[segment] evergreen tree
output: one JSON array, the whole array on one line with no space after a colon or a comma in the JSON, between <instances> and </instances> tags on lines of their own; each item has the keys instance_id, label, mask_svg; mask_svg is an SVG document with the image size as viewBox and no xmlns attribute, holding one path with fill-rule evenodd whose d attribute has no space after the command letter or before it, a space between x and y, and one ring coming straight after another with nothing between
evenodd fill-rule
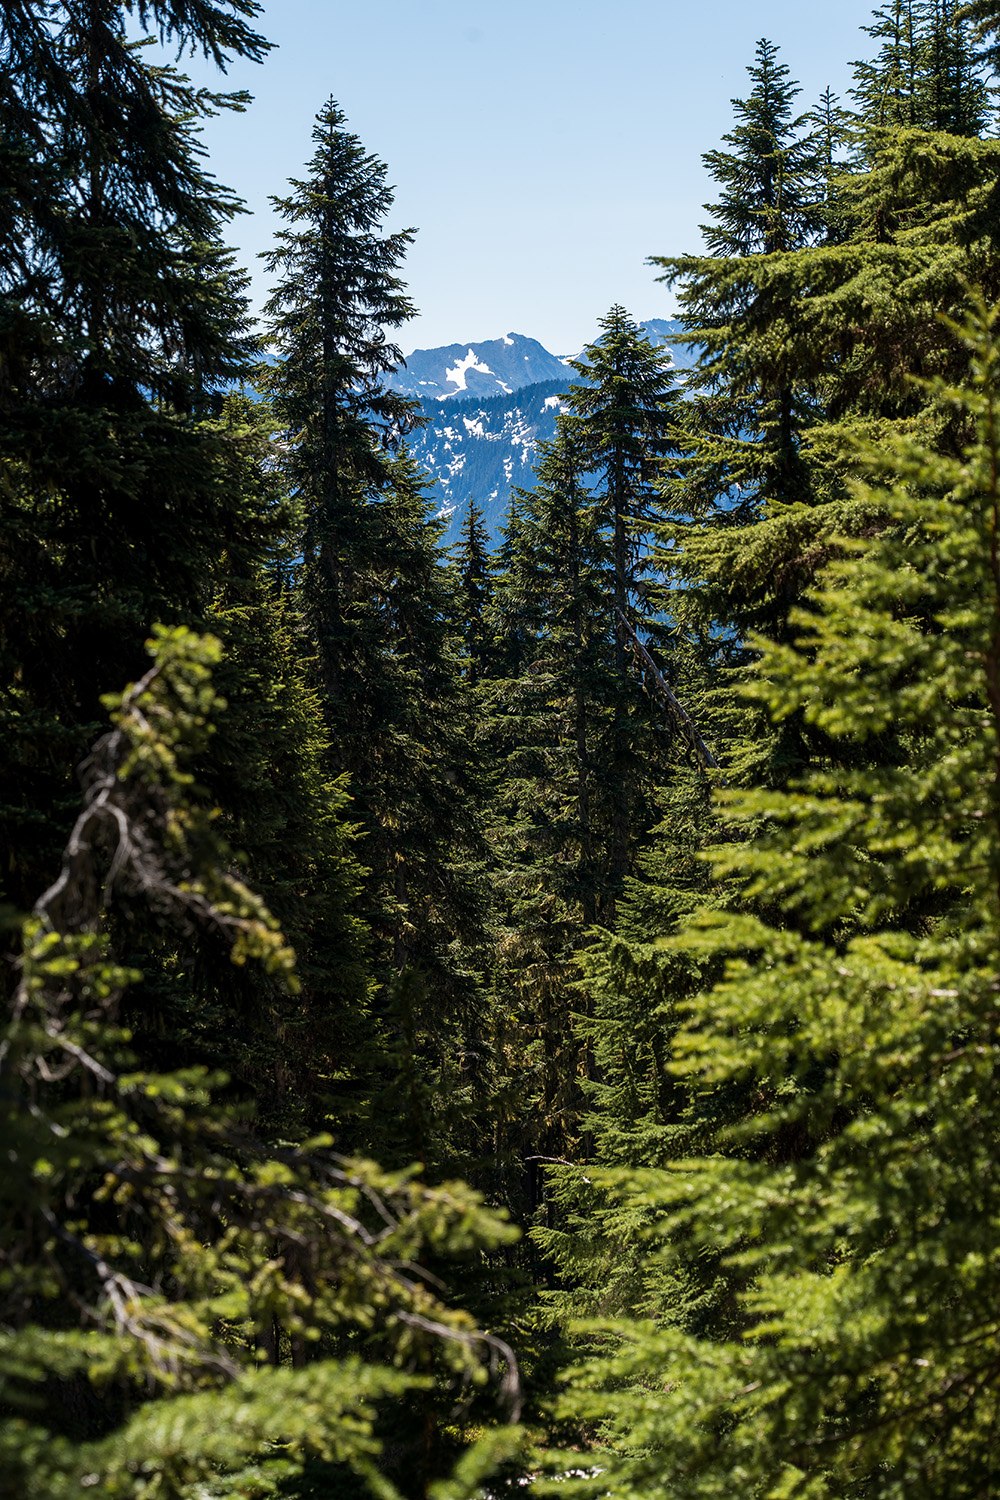
<instances>
[{"instance_id":1,"label":"evergreen tree","mask_svg":"<svg viewBox=\"0 0 1000 1500\"><path fill-rule=\"evenodd\" d=\"M820 97L819 103L809 116L814 151L815 183L813 194L815 215L822 227L822 240L829 244L838 242L847 229L849 220L844 199L843 179L847 169L846 155L852 141L851 114L840 107L838 97L828 87Z\"/></svg>"},{"instance_id":2,"label":"evergreen tree","mask_svg":"<svg viewBox=\"0 0 1000 1500\"><path fill-rule=\"evenodd\" d=\"M0 102L19 164L4 198L7 228L21 245L0 270L6 356L0 400L4 482L0 504L0 634L6 667L0 806L2 896L29 910L44 885L75 799L73 768L86 758L107 683L138 675L153 620L212 626L233 641L225 672L231 713L197 768L252 863L252 878L273 897L301 952L308 988L292 1001L251 965L236 970L205 932L184 956L143 909L113 911L116 954L145 972L123 1001L139 1057L162 1068L195 1064L226 1068L232 1094L260 1102L260 1127L314 1128L322 1118L334 1031L356 1036L366 997L357 930L344 909L357 878L338 811L345 798L317 763L319 726L288 615L265 604L286 548L292 508L270 473L269 435L220 393L256 359L242 289L219 237L238 205L202 166L196 131L202 115L246 100L194 87L172 69L147 64L124 30L130 11L182 49L199 51L222 68L234 56L260 57L268 46L249 26L257 5L188 3L61 5L6 10L1 41L10 64Z\"/></svg>"},{"instance_id":3,"label":"evergreen tree","mask_svg":"<svg viewBox=\"0 0 1000 1500\"><path fill-rule=\"evenodd\" d=\"M349 1133L366 1106L373 1067L363 924L351 913L363 876L351 847L347 788L328 774L329 746L319 694L309 680L312 667L294 581L295 565L290 540L264 564L223 559L212 616L227 642L227 655L214 675L227 703L199 769L208 783L226 787L225 830L254 882L296 950L298 986L292 998L270 988L260 995L229 966L200 966L196 980L204 999L196 1032L181 1014L162 1027L175 1046L187 1034L189 1061L206 1055L257 1101L258 1128L276 1128L283 1138L305 1135L332 1122L340 1137ZM242 489L258 495L261 509L287 512L288 502L272 452L273 417L266 404L231 395L225 402L225 424L244 433ZM206 1022L222 1010L228 1031L209 1037Z\"/></svg>"},{"instance_id":4,"label":"evergreen tree","mask_svg":"<svg viewBox=\"0 0 1000 1500\"><path fill-rule=\"evenodd\" d=\"M997 37L1000 32L1000 6L996 0L967 0L957 10L956 19L960 21L970 21L973 42L981 45L976 61L988 62L994 73L1000 72L1000 42Z\"/></svg>"},{"instance_id":5,"label":"evergreen tree","mask_svg":"<svg viewBox=\"0 0 1000 1500\"><path fill-rule=\"evenodd\" d=\"M602 334L573 365L587 383L570 387L566 403L579 420L577 430L583 465L596 476L597 526L610 538L610 572L607 608L614 641L615 688L609 733L609 753L604 760L605 789L613 807L610 843L610 892L604 907L604 920L613 920L616 893L620 891L630 867L638 810L641 759L638 744L648 713L628 666L629 642L638 620L649 626L652 609L645 600L643 544L660 506L656 482L672 443L668 433L678 403L664 352L653 347L621 306L614 306L600 324Z\"/></svg>"},{"instance_id":6,"label":"evergreen tree","mask_svg":"<svg viewBox=\"0 0 1000 1500\"><path fill-rule=\"evenodd\" d=\"M316 118L308 179L292 181L293 194L272 202L287 227L278 230L276 248L263 255L268 270L280 278L266 305L277 361L260 375L291 442L285 462L304 514L305 594L331 714L351 695L372 645L355 618L364 586L357 574L376 550L377 511L367 499L385 489L389 478L388 443L415 421L415 405L384 387L382 378L402 360L401 349L387 341L385 329L398 329L414 312L397 272L414 231L385 235L379 229L394 200L384 165L345 129L344 112L331 99ZM333 722L338 750L346 768L355 758L349 724Z\"/></svg>"},{"instance_id":7,"label":"evergreen tree","mask_svg":"<svg viewBox=\"0 0 1000 1500\"><path fill-rule=\"evenodd\" d=\"M462 524L460 540L456 552L461 605L464 617L464 635L468 664L467 675L470 686L476 687L489 671L492 659L490 627L488 621L494 593L492 560L489 545L489 534L484 522L485 512L471 497Z\"/></svg>"},{"instance_id":8,"label":"evergreen tree","mask_svg":"<svg viewBox=\"0 0 1000 1500\"><path fill-rule=\"evenodd\" d=\"M382 235L380 225L392 202L384 164L367 154L332 101L317 118L309 176L276 205L286 224L266 262L281 278L267 305L278 361L262 374L281 426L285 471L301 510L303 543L301 598L313 640L330 740L330 771L350 775L352 811L360 827L359 857L368 869L358 909L370 930L384 1061L392 1064L375 1106L379 1149L409 1160L444 1162L456 1143L444 1121L466 1103L477 1084L483 1005L479 975L487 961L481 837L473 801L478 776L459 646L461 627L440 542L444 524L431 518L425 483L399 442L415 415L414 405L384 387L383 377L402 357L383 330L400 326L413 310L395 271L413 234Z\"/></svg>"},{"instance_id":9,"label":"evergreen tree","mask_svg":"<svg viewBox=\"0 0 1000 1500\"><path fill-rule=\"evenodd\" d=\"M850 132L858 147L849 168L834 176L834 234L780 253L662 260L669 280L681 280L687 330L705 349L678 436L685 451L666 493L673 519L659 531L664 545L657 561L675 585L666 606L683 627L738 638L755 629L780 638L788 617L839 533L865 531L881 523L845 493L846 452L853 436L876 440L903 427L952 452L963 440L958 415L926 400L909 372L961 378L963 356L943 336L937 314L961 301L963 273L971 269L987 289L997 287L997 224L992 188L996 148L991 141L880 126L861 118ZM818 730L798 718L784 721L776 735L751 716L744 727L742 750L729 762L741 777L781 780L819 748ZM782 430L791 431L791 445L772 441Z\"/></svg>"},{"instance_id":10,"label":"evergreen tree","mask_svg":"<svg viewBox=\"0 0 1000 1500\"><path fill-rule=\"evenodd\" d=\"M732 150L707 152L702 160L722 189L718 202L707 206L714 222L703 228L708 249L717 257L754 254L770 254L794 249L807 242L817 228L815 207L808 188L815 147L811 135L803 133L809 116L792 117L793 102L802 89L791 79L788 67L778 61L778 47L764 38L757 45L754 64L747 69L754 86L747 98L732 100L737 124L723 139Z\"/></svg>"},{"instance_id":11,"label":"evergreen tree","mask_svg":"<svg viewBox=\"0 0 1000 1500\"><path fill-rule=\"evenodd\" d=\"M987 1492L995 1475L997 1259L992 1161L996 1139L995 955L1000 942L997 643L1000 596L996 543L1000 362L998 315L981 308L959 331L973 368L965 388L934 387L936 399L959 406L975 433L964 453L952 459L905 439L869 459L892 486L857 493L896 523L862 547L846 547L795 617L796 642L764 647L754 691L776 717L805 713L832 739L863 744L891 724L907 741L906 770L854 753L810 770L789 793L752 791L730 798L728 816L760 834L720 855L721 867L741 888L729 912L708 911L669 945L726 966L723 979L686 1005L674 1047L677 1073L704 1095L751 1084L754 1107L710 1151L667 1172L605 1178L667 1216L668 1227L711 1255L721 1249L738 1286L738 1337L711 1342L661 1323L633 1326L614 1357L580 1372L574 1411L585 1419L609 1417L622 1459L602 1458L601 1486L623 1496L721 1496L739 1491L790 1495L971 1496Z\"/></svg>"},{"instance_id":12,"label":"evergreen tree","mask_svg":"<svg viewBox=\"0 0 1000 1500\"><path fill-rule=\"evenodd\" d=\"M234 484L236 443L205 419L213 392L246 368L251 349L241 278L233 275L219 235L238 205L208 174L199 159L196 131L200 117L221 106L241 106L244 97L196 89L171 69L147 64L124 30L129 7L105 0L95 5L6 6L0 32L4 254L0 271L0 441L3 469L0 564L0 632L6 669L0 756L0 865L6 897L28 910L58 849L73 803L72 768L85 752L99 717L99 696L109 682L136 675L152 620L205 620L220 553L261 555L269 524ZM262 56L267 44L247 25L260 7L250 3L189 4L149 2L138 13L168 41L216 60Z\"/></svg>"},{"instance_id":13,"label":"evergreen tree","mask_svg":"<svg viewBox=\"0 0 1000 1500\"><path fill-rule=\"evenodd\" d=\"M556 442L541 447L536 489L516 494L506 541L506 565L497 592L498 636L519 642L508 674L493 681L489 704L494 745L503 766L495 799L497 882L503 917L501 993L516 999L512 1062L520 1093L532 1088L533 1107L515 1109L506 1130L530 1162L569 1158L585 1149L580 1124L584 1083L593 1070L591 1054L573 1035L572 1015L579 1007L576 958L594 923L613 924L630 878L639 874L642 840L655 818L654 788L671 775L672 737L665 729L661 707L646 696L630 655L636 622L653 630L643 571L643 535L657 497L653 485L666 445L663 434L675 400L664 361L620 308L614 308L576 368L593 383L574 387L566 398L571 414L559 418ZM527 1212L546 1219L545 1169L528 1173Z\"/></svg>"},{"instance_id":14,"label":"evergreen tree","mask_svg":"<svg viewBox=\"0 0 1000 1500\"><path fill-rule=\"evenodd\" d=\"M709 152L702 158L721 189L718 201L707 206L713 222L702 227L710 254L657 260L666 270L665 280L681 283L680 301L686 336L705 350L687 385L690 400L682 410L677 437L684 451L676 482L668 492L669 509L680 518L711 519L714 531L760 519L771 502L792 503L809 498L812 483L802 453L802 433L815 415L812 394L779 359L766 373L746 359L746 327L767 325L776 341L790 313L790 300L760 293L741 269L800 251L823 233L829 190L829 165L839 133L838 117L829 106L817 140L808 115L792 116L794 100L800 91L771 41L761 40L749 72L754 87L746 99L733 101L737 124L725 140L732 150ZM714 619L727 618L720 600L714 599Z\"/></svg>"},{"instance_id":15,"label":"evergreen tree","mask_svg":"<svg viewBox=\"0 0 1000 1500\"><path fill-rule=\"evenodd\" d=\"M265 903L236 877L210 805L192 789L191 765L223 707L209 680L219 643L181 630L159 630L150 672L110 704L115 727L99 739L83 771L84 802L58 872L28 921L12 1009L0 1033L0 1106L6 1162L0 1194L0 1489L5 1496L46 1497L89 1490L120 1498L307 1494L319 1470L329 1494L426 1495L429 1476L419 1460L405 1472L382 1448L374 1427L387 1406L421 1400L432 1376L455 1396L487 1374L481 1355L506 1360L508 1396L516 1404L517 1371L510 1349L439 1298L414 1261L423 1253L496 1246L512 1235L460 1183L433 1190L331 1153L328 1138L268 1150L219 1095L225 1079L203 1068L140 1069L119 1015L123 996L139 976L115 961L108 944L107 902L149 908L183 951L199 929L210 931L236 966L260 965L281 989L295 991L294 957ZM514 1436L494 1430L464 1458L454 1493L468 1495Z\"/></svg>"},{"instance_id":16,"label":"evergreen tree","mask_svg":"<svg viewBox=\"0 0 1000 1500\"><path fill-rule=\"evenodd\" d=\"M575 1005L573 956L585 933L614 896L610 870L611 807L597 780L598 746L607 739L611 723L606 701L614 696L614 631L607 600L613 591L609 548L588 486L577 418L562 417L554 443L540 447L536 490L518 495L518 527L497 599L498 618L524 634L524 648L515 674L489 683L488 709L493 749L500 764L491 812L502 930L499 984L510 1024L501 1040L513 1089L502 1133L515 1156L528 1159L527 1200L515 1203L530 1214L539 1207L544 1174L529 1164L541 1158L564 1157L578 1150L581 1069L586 1065L568 1020Z\"/></svg>"},{"instance_id":17,"label":"evergreen tree","mask_svg":"<svg viewBox=\"0 0 1000 1500\"><path fill-rule=\"evenodd\" d=\"M857 63L853 94L865 122L879 127L928 129L969 136L980 135L988 118L987 88L976 67L969 25L959 14L955 0L892 0L874 12L872 24L862 29L881 46L874 60Z\"/></svg>"}]
</instances>

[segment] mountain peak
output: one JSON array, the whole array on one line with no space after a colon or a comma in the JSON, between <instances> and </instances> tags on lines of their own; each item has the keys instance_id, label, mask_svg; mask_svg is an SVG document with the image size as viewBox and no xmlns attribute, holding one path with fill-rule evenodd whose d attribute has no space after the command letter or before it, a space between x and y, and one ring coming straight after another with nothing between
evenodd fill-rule
<instances>
[{"instance_id":1,"label":"mountain peak","mask_svg":"<svg viewBox=\"0 0 1000 1500\"><path fill-rule=\"evenodd\" d=\"M387 384L398 393L424 400L444 401L451 398L484 397L500 394L510 394L529 385L566 377L566 368L558 357L549 353L537 340L512 331L499 338L414 351L405 358L404 364L388 377Z\"/></svg>"}]
</instances>

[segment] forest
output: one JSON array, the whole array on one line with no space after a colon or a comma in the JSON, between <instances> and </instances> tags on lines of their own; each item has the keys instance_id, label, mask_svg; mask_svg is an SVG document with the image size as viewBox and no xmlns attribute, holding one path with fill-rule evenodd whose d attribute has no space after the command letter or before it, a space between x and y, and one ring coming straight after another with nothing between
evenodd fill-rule
<instances>
[{"instance_id":1,"label":"forest","mask_svg":"<svg viewBox=\"0 0 1000 1500\"><path fill-rule=\"evenodd\" d=\"M333 99L317 102L311 157L277 195L263 321L226 237L241 204L214 178L199 135L206 116L248 104L224 79L234 60L268 61L258 0L6 0L0 12L0 1160L0 1498L8 1500L494 1500L509 1494L585 1500L987 1500L1000 1481L1000 0L886 0L871 15L849 97L806 102L777 43L759 42L724 139L703 157L713 192L699 253L649 257L698 361L680 375L618 304L600 317L529 488L513 489L498 549L473 502L452 549L408 444L422 410L386 385L412 306L402 274L412 231L389 232L389 167L366 149ZM217 90L187 79L184 58L218 69Z\"/></svg>"}]
</instances>

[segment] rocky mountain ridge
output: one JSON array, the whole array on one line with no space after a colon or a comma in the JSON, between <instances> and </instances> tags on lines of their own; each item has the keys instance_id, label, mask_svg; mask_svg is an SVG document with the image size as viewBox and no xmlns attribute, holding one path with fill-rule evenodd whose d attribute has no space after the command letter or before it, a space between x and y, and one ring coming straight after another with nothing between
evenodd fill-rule
<instances>
[{"instance_id":1,"label":"rocky mountain ridge","mask_svg":"<svg viewBox=\"0 0 1000 1500\"><path fill-rule=\"evenodd\" d=\"M513 488L532 488L538 444L554 438L556 417L564 405L560 399L570 385L582 379L563 358L552 354L534 339L511 333L500 339L414 351L388 381L392 388L419 400L428 422L408 440L414 456L432 479L440 513L447 521L445 546L458 540L462 516L471 497L482 507L494 542L498 541ZM696 354L679 341L682 331L676 320L652 319L641 325L655 346L669 346L674 366L680 371L693 366Z\"/></svg>"}]
</instances>

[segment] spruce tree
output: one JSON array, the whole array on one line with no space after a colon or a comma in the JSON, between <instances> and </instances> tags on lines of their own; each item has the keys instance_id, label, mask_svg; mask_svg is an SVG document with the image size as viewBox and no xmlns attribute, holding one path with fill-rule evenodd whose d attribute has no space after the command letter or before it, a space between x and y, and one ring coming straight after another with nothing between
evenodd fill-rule
<instances>
[{"instance_id":1,"label":"spruce tree","mask_svg":"<svg viewBox=\"0 0 1000 1500\"><path fill-rule=\"evenodd\" d=\"M573 1409L579 1418L606 1420L621 1457L602 1456L601 1486L623 1496L852 1495L947 1497L987 1493L995 1476L997 1216L992 1165L996 1142L995 954L1000 943L997 642L1000 595L996 550L1000 358L997 315L981 306L956 333L971 360L971 378L959 389L937 382L929 394L965 416L974 436L955 458L902 438L867 462L890 486L857 486L857 499L894 523L862 546L846 542L794 619L795 641L763 645L753 692L775 718L802 713L853 751L808 771L789 792L748 791L728 798L727 816L756 835L718 856L740 893L725 912L707 911L668 945L725 967L722 979L683 1006L674 1073L705 1096L750 1085L752 1108L706 1152L665 1172L587 1175L665 1215L667 1231L712 1256L721 1250L737 1291L735 1337L709 1341L661 1322L630 1327L615 1356L580 1370ZM890 724L907 743L905 770L863 751Z\"/></svg>"},{"instance_id":2,"label":"spruce tree","mask_svg":"<svg viewBox=\"0 0 1000 1500\"><path fill-rule=\"evenodd\" d=\"M0 410L3 473L0 630L8 684L2 714L0 865L6 898L27 910L56 851L73 803L72 768L84 753L100 715L99 697L109 684L137 673L152 621L204 621L221 552L262 554L269 523L233 483L235 444L209 421L212 393L247 368L252 351L241 278L233 274L219 236L238 205L199 160L196 132L200 117L219 106L240 106L244 98L195 89L172 69L150 65L126 36L127 7L108 2L5 7L2 27L3 237L0 301L4 363ZM248 24L260 7L249 3L194 4L149 2L138 12L165 40L215 60L262 56L267 46Z\"/></svg>"},{"instance_id":3,"label":"spruce tree","mask_svg":"<svg viewBox=\"0 0 1000 1500\"><path fill-rule=\"evenodd\" d=\"M447 1160L457 1141L446 1123L477 1088L483 1003L479 976L488 959L482 869L484 851L473 803L478 776L460 649L461 623L440 541L444 523L432 519L426 484L400 442L416 415L414 405L385 387L383 377L402 357L383 330L400 326L413 312L396 270L413 233L382 234L381 224L393 201L384 166L344 126L344 114L330 101L317 118L309 176L276 204L285 224L265 262L280 278L267 306L277 361L261 373L282 431L283 467L300 507L303 557L300 597L317 654L318 681L329 735L328 771L349 776L353 815L359 826L358 856L368 870L357 908L371 935L371 958L378 989L378 1027L388 1068L374 1110L378 1148L406 1160Z\"/></svg>"}]
</instances>

